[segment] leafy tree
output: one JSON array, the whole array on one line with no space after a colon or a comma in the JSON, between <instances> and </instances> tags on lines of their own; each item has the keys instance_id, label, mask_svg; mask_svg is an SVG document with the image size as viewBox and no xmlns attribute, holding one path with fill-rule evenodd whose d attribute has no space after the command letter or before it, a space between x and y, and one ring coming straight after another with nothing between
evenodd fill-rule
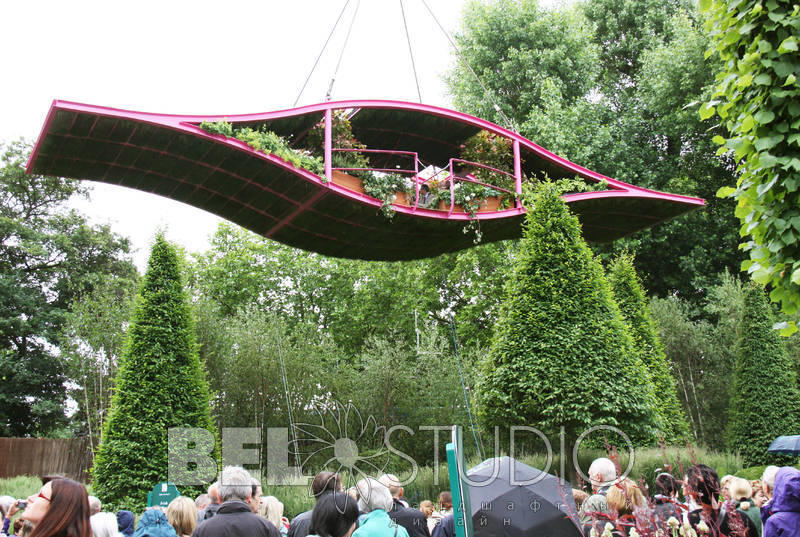
<instances>
[{"instance_id":1,"label":"leafy tree","mask_svg":"<svg viewBox=\"0 0 800 537\"><path fill-rule=\"evenodd\" d=\"M113 381L124 345L125 336L138 284L138 273L136 278L123 278L111 276L101 282L90 292L78 297L72 305L64 327L63 343L61 347L62 357L66 365L66 373L71 380L69 393L78 405L78 410L72 417L72 428L80 434L89 436L92 452L99 442L101 430L110 406Z\"/></svg>"},{"instance_id":2,"label":"leafy tree","mask_svg":"<svg viewBox=\"0 0 800 537\"><path fill-rule=\"evenodd\" d=\"M632 256L622 255L614 260L608 270L608 280L619 308L632 336L636 348L649 373L658 403L656 409L661 418L664 428L661 433L667 442L674 443L684 441L689 433L688 422L677 396L675 382L671 372L648 307L644 289L634 269Z\"/></svg>"},{"instance_id":3,"label":"leafy tree","mask_svg":"<svg viewBox=\"0 0 800 537\"><path fill-rule=\"evenodd\" d=\"M718 283L718 274L741 263L731 201L713 197L718 188L733 181L733 167L729 158L715 156L716 146L712 140L718 129L711 129L694 113L718 67L712 60L703 58L708 42L692 8L684 1L589 0L574 11L571 7L546 10L531 2L514 3L497 1L471 4L457 39L466 60L475 70L523 135L554 152L584 166L636 185L706 198L708 207L610 245L593 245L594 250L609 259L624 249L635 253L637 271L647 278L650 291L662 297L674 290L698 303L703 299L704 290ZM460 65L447 79L458 109L503 123L476 82ZM521 51L538 62L539 69L535 75L522 68L505 68ZM558 49L558 61L573 68L568 74L549 66L550 53ZM555 35L570 36L556 45L550 43ZM526 31L541 25L551 29L546 32ZM511 88L509 99L502 86ZM573 74L582 80L574 84Z\"/></svg>"},{"instance_id":4,"label":"leafy tree","mask_svg":"<svg viewBox=\"0 0 800 537\"><path fill-rule=\"evenodd\" d=\"M519 253L506 287L491 351L481 367L482 374L478 391L484 425L535 424L550 434L557 433L561 424L572 441L591 426L605 424L619 427L641 445L653 441L656 424L653 388L645 368L635 349L600 265L581 238L579 224L552 187L547 187L532 200Z\"/></svg>"},{"instance_id":5,"label":"leafy tree","mask_svg":"<svg viewBox=\"0 0 800 537\"><path fill-rule=\"evenodd\" d=\"M741 235L748 238L744 244L750 256L741 266L761 285L772 285L771 300L781 303L784 312L793 316L800 304L800 162L797 151L800 146L800 86L797 80L800 70L797 58L800 30L797 6L785 1L771 0L765 3L755 0L732 2L721 0L701 0L700 5L709 15L707 26L712 39L710 53L716 53L723 65L713 97L700 110L701 117L708 118L717 113L730 133L716 136L715 140L722 145L721 152L732 151L741 173L735 187L720 188L719 195L733 197L737 202L735 214L741 221ZM788 334L798 329L794 323L788 323L783 333Z\"/></svg>"},{"instance_id":6,"label":"leafy tree","mask_svg":"<svg viewBox=\"0 0 800 537\"><path fill-rule=\"evenodd\" d=\"M746 466L788 463L790 459L766 453L768 446L775 437L800 428L800 392L797 387L793 368L779 335L772 328L774 319L764 292L760 286L751 283L745 290L742 328L734 374L729 416L728 433L729 447L740 453Z\"/></svg>"},{"instance_id":7,"label":"leafy tree","mask_svg":"<svg viewBox=\"0 0 800 537\"><path fill-rule=\"evenodd\" d=\"M155 240L129 329L128 341L119 364L111 407L94 463L93 471L95 492L107 502L116 507L124 506L138 512L144 508L147 493L157 482L166 480L168 468L168 430L173 427L202 428L214 433L215 429L211 419L208 387L197 352L191 316L180 273L180 262L173 246L169 245L161 234Z\"/></svg>"},{"instance_id":8,"label":"leafy tree","mask_svg":"<svg viewBox=\"0 0 800 537\"><path fill-rule=\"evenodd\" d=\"M555 86L568 103L587 95L594 84L598 51L591 41L591 30L583 17L575 9L549 10L541 7L536 0L498 0L488 4L472 1L465 9L462 22L463 28L456 38L461 54L506 115L517 125L524 123L529 110L542 103L542 87L547 80ZM501 124L505 122L470 71L462 62L458 62L447 78L457 108Z\"/></svg>"},{"instance_id":9,"label":"leafy tree","mask_svg":"<svg viewBox=\"0 0 800 537\"><path fill-rule=\"evenodd\" d=\"M114 234L106 226L90 226L83 216L65 206L69 198L87 194L77 181L61 178L25 174L25 164L31 148L26 142L18 141L0 147L0 369L3 373L0 385L0 436L19 436L51 434L65 424L64 407L66 374L57 350L62 342L62 327L71 303L81 293L89 292L108 274L128 277L136 273L128 257L128 241Z\"/></svg>"}]
</instances>

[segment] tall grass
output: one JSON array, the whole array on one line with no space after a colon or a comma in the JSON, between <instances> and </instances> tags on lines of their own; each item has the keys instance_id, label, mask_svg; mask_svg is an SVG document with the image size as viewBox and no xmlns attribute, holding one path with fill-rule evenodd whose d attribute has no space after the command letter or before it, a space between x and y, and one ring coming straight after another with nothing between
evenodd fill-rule
<instances>
[{"instance_id":1,"label":"tall grass","mask_svg":"<svg viewBox=\"0 0 800 537\"><path fill-rule=\"evenodd\" d=\"M0 479L0 495L7 495L19 499L25 499L30 496L37 493L40 489L42 485L41 481L38 477L28 476L18 476L5 479Z\"/></svg>"}]
</instances>

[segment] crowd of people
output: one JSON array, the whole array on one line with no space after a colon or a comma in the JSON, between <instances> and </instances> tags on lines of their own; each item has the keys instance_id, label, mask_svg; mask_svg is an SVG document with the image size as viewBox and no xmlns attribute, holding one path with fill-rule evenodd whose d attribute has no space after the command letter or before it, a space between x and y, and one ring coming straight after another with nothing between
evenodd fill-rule
<instances>
[{"instance_id":1,"label":"crowd of people","mask_svg":"<svg viewBox=\"0 0 800 537\"><path fill-rule=\"evenodd\" d=\"M136 523L131 511L104 512L100 499L88 495L83 485L67 478L46 478L39 492L22 501L0 496L0 510L3 516L2 537L13 535L20 537L456 537L451 494L445 490L438 498L438 510L431 500L422 501L416 509L404 499L404 489L396 476L389 474L363 479L344 492L339 474L325 471L317 474L310 485L315 503L314 508L296 515L290 522L284 515L282 502L272 496L263 497L261 484L242 467L230 466L223 469L217 482L195 500L181 495L173 499L166 508L148 508ZM712 468L698 463L688 468L680 481L667 472L657 476L650 500L642 487L630 479L620 478L617 466L608 457L595 460L588 471L593 493L588 494L573 489L582 531L588 537L704 536L721 537L800 537L800 471L791 467L767 467L761 479L753 482L734 476L719 477ZM11 525L11 518L22 509L21 516Z\"/></svg>"},{"instance_id":2,"label":"crowd of people","mask_svg":"<svg viewBox=\"0 0 800 537\"><path fill-rule=\"evenodd\" d=\"M432 501L425 502L426 510L410 508L403 498L403 487L396 476L390 474L360 480L353 488L343 492L340 475L330 472L319 472L312 481L311 489L315 502L314 509L298 514L290 521L285 517L283 504L273 496L264 497L260 482L242 467L230 466L223 469L218 480L209 487L208 492L194 499L184 496L175 497L165 509L160 507L147 508L135 524L135 514L124 509L115 513L103 511L100 499L89 495L83 485L67 478L43 478L43 484L38 493L23 500L15 500L12 496L0 497L0 503L4 524L1 537L13 536L20 537L352 537L454 537L452 518L452 502L449 491L439 496L439 510L434 509ZM22 511L11 527L11 521L18 511Z\"/></svg>"},{"instance_id":3,"label":"crowd of people","mask_svg":"<svg viewBox=\"0 0 800 537\"><path fill-rule=\"evenodd\" d=\"M689 537L705 535L715 537L800 537L800 470L790 467L767 466L760 480L752 481L726 474L721 480L716 471L707 465L695 464L687 469L681 481L669 473L661 473L655 479L653 495L649 500L643 487L631 480L618 478L618 468L609 458L600 458L593 462L588 472L593 494L586 494L574 489L573 494L580 506L578 514L584 535L588 537L631 537L656 535Z\"/></svg>"}]
</instances>

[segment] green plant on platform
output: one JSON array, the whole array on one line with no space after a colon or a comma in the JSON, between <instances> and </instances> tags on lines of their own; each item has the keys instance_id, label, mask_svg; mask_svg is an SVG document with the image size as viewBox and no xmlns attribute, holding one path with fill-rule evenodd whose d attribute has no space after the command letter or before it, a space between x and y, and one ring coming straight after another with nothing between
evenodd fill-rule
<instances>
[{"instance_id":1,"label":"green plant on platform","mask_svg":"<svg viewBox=\"0 0 800 537\"><path fill-rule=\"evenodd\" d=\"M324 172L324 164L320 158L312 156L308 152L296 150L290 147L284 138L271 131L267 130L265 126L258 130L247 127L236 127L232 124L223 120L216 122L203 122L198 126L208 132L235 138L245 143L257 151L275 155L297 168L305 169L325 179Z\"/></svg>"},{"instance_id":2,"label":"green plant on platform","mask_svg":"<svg viewBox=\"0 0 800 537\"><path fill-rule=\"evenodd\" d=\"M395 211L391 205L397 193L405 193L413 206L415 198L415 193L411 181L407 178L399 174L386 174L370 173L362 178L364 190L367 195L382 201L381 212L389 219L393 218Z\"/></svg>"},{"instance_id":3,"label":"green plant on platform","mask_svg":"<svg viewBox=\"0 0 800 537\"><path fill-rule=\"evenodd\" d=\"M728 434L729 449L740 452L745 465L782 464L796 462L796 458L766 453L770 443L777 436L800 430L800 398L792 365L779 335L773 328L774 319L764 289L752 282L745 290L743 316L729 409Z\"/></svg>"},{"instance_id":4,"label":"green plant on platform","mask_svg":"<svg viewBox=\"0 0 800 537\"><path fill-rule=\"evenodd\" d=\"M466 141L461 147L461 159L485 165L503 171L511 173L514 167L513 144L511 140L505 137L485 130L481 130ZM478 181L503 188L513 192L515 188L515 180L513 176L474 166L465 165Z\"/></svg>"},{"instance_id":5,"label":"green plant on platform","mask_svg":"<svg viewBox=\"0 0 800 537\"><path fill-rule=\"evenodd\" d=\"M216 439L216 428L211 418L209 392L204 370L199 358L188 300L181 278L180 263L176 249L159 234L155 240L129 328L127 343L119 364L109 416L104 426L101 440L92 469L96 494L114 510L123 508L138 512L144 510L148 491L168 477L168 429L177 427L209 430L207 438ZM195 489L187 488L184 493L191 494Z\"/></svg>"},{"instance_id":6,"label":"green plant on platform","mask_svg":"<svg viewBox=\"0 0 800 537\"><path fill-rule=\"evenodd\" d=\"M634 344L650 375L658 403L656 409L663 420L661 433L667 443L679 443L688 439L689 427L685 414L678 399L675 382L650 313L644 288L634 268L633 257L629 254L622 254L613 260L609 267L607 276L619 308L633 338Z\"/></svg>"},{"instance_id":7,"label":"green plant on platform","mask_svg":"<svg viewBox=\"0 0 800 537\"><path fill-rule=\"evenodd\" d=\"M355 138L352 131L352 125L345 110L333 110L332 115L332 121L331 144L333 149L344 149L349 151L333 151L331 157L332 168L356 168L345 172L366 181L374 176L372 172L365 169L361 170L357 168L370 168L370 161L367 155L359 151L368 147ZM305 146L311 154L320 157L324 156L325 123L324 118L313 126L306 137Z\"/></svg>"},{"instance_id":8,"label":"green plant on platform","mask_svg":"<svg viewBox=\"0 0 800 537\"><path fill-rule=\"evenodd\" d=\"M557 434L563 425L569 442L573 442L579 434L599 423L620 427L638 445L650 445L655 439L657 419L653 386L616 305L600 264L594 257L581 235L580 224L551 184L543 184L532 193L522 239L514 266L508 278L490 352L482 364L478 390L479 412L483 424L488 427L535 423L546 434Z\"/></svg>"}]
</instances>

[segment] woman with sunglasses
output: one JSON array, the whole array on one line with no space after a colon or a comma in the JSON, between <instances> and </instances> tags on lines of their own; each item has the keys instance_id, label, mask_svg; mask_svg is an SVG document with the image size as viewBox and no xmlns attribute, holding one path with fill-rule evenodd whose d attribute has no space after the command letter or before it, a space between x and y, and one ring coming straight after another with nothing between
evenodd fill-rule
<instances>
[{"instance_id":1,"label":"woman with sunglasses","mask_svg":"<svg viewBox=\"0 0 800 537\"><path fill-rule=\"evenodd\" d=\"M29 521L35 525L30 537L92 537L87 492L83 485L69 479L55 479L44 484L39 493L28 498L26 508L20 518Z\"/></svg>"}]
</instances>

